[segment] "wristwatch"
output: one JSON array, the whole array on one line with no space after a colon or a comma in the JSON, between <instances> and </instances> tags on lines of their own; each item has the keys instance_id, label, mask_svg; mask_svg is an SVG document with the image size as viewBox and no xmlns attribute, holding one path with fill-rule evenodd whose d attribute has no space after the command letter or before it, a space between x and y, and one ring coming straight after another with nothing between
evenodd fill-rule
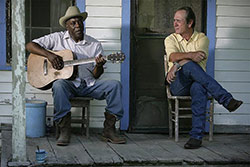
<instances>
[{"instance_id":1,"label":"wristwatch","mask_svg":"<svg viewBox=\"0 0 250 167\"><path fill-rule=\"evenodd\" d=\"M177 67L177 71L181 69L181 65L177 62L172 63Z\"/></svg>"}]
</instances>

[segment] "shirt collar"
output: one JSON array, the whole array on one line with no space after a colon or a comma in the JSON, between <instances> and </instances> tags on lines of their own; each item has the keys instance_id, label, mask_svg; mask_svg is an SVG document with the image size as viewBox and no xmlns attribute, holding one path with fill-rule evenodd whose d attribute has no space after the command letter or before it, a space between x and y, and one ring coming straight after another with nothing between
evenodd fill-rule
<instances>
[{"instance_id":1,"label":"shirt collar","mask_svg":"<svg viewBox=\"0 0 250 167\"><path fill-rule=\"evenodd\" d=\"M197 33L198 35L197 31L194 31L190 39L189 40L189 41L193 41L191 40L195 41L199 38L198 37ZM176 34L176 37L179 43L180 42L183 40L185 40L180 34Z\"/></svg>"},{"instance_id":2,"label":"shirt collar","mask_svg":"<svg viewBox=\"0 0 250 167\"><path fill-rule=\"evenodd\" d=\"M194 41L198 40L198 35L197 31L194 31L194 32L191 37L189 41L193 40Z\"/></svg>"},{"instance_id":3,"label":"shirt collar","mask_svg":"<svg viewBox=\"0 0 250 167\"><path fill-rule=\"evenodd\" d=\"M88 44L91 42L89 41L88 40L88 39L86 35L84 33L84 40L80 41L77 43L75 43L81 45ZM63 37L63 39L66 39L64 40L68 39L72 39L72 41L74 41L70 36L70 35L68 31L66 31Z\"/></svg>"}]
</instances>

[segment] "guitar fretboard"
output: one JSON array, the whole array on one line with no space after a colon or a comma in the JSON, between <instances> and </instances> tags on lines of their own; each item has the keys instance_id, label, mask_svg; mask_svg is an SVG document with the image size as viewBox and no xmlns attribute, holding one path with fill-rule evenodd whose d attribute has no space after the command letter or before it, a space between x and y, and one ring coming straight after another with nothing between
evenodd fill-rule
<instances>
[{"instance_id":1,"label":"guitar fretboard","mask_svg":"<svg viewBox=\"0 0 250 167\"><path fill-rule=\"evenodd\" d=\"M88 58L84 59L80 59L72 60L64 61L64 66L70 66L79 65L91 63L95 62L95 58ZM103 56L103 58L107 60L107 56Z\"/></svg>"}]
</instances>

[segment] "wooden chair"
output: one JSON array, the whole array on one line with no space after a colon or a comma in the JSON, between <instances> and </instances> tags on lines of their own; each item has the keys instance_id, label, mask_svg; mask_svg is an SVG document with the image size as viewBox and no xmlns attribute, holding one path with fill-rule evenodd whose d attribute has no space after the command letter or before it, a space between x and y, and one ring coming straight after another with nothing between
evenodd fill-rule
<instances>
[{"instance_id":1,"label":"wooden chair","mask_svg":"<svg viewBox=\"0 0 250 167\"><path fill-rule=\"evenodd\" d=\"M85 97L74 97L70 99L71 106L74 107L81 107L82 109L81 119L71 119L71 123L81 124L81 133L84 134L84 124L85 126L85 134L88 139L89 137L89 124L90 110L89 105L90 107L90 100L93 100L93 98ZM85 116L85 112L86 110L86 114Z\"/></svg>"},{"instance_id":2,"label":"wooden chair","mask_svg":"<svg viewBox=\"0 0 250 167\"><path fill-rule=\"evenodd\" d=\"M191 96L173 96L171 93L169 85L166 86L166 91L168 103L169 115L169 135L171 139L173 136L173 121L175 125L175 141L178 142L179 134L179 119L186 119L184 118L192 119L192 114L185 114L181 115L180 112L181 111L191 111L191 106L186 107L181 107L180 105L182 101L191 101ZM208 116L206 119L209 123L209 141L212 141L213 139L213 121L214 105L214 101L212 97L208 97L208 99L210 102L209 109L207 109ZM167 74L167 71L168 67L166 55L164 55L165 74Z\"/></svg>"}]
</instances>

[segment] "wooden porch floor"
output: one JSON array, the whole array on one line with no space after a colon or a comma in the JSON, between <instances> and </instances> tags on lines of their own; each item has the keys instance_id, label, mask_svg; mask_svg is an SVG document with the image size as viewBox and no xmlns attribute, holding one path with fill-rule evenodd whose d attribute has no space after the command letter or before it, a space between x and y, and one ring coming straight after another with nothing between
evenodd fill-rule
<instances>
[{"instance_id":1,"label":"wooden porch floor","mask_svg":"<svg viewBox=\"0 0 250 167\"><path fill-rule=\"evenodd\" d=\"M213 142L209 142L206 136L203 141L203 147L196 150L187 150L182 147L188 139L188 135L181 135L178 143L174 142L174 140L169 138L167 134L140 134L124 133L128 143L120 145L102 142L100 138L100 134L95 134L91 133L89 140L84 136L74 134L71 139L71 142L69 146L63 147L56 146L56 141L54 136L50 136L41 138L27 138L27 156L31 166L70 166L74 167L81 166L238 166L250 166L250 134L240 135L215 134ZM7 163L11 157L11 131L2 131L2 148L1 163L2 167L13 164L14 163ZM48 156L46 162L43 164L37 164L35 160L35 151L37 145L48 152Z\"/></svg>"}]
</instances>

